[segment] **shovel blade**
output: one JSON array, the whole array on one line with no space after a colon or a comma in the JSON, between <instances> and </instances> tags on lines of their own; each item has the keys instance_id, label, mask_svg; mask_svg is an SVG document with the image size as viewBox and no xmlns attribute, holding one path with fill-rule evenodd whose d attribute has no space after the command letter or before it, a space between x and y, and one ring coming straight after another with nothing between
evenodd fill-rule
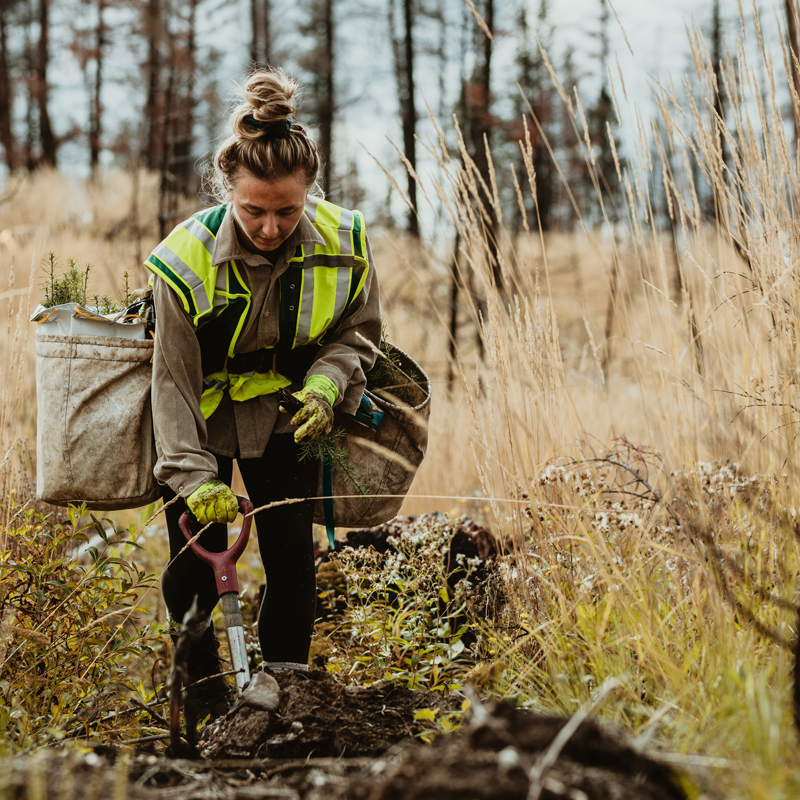
<instances>
[{"instance_id":1,"label":"shovel blade","mask_svg":"<svg viewBox=\"0 0 800 800\"><path fill-rule=\"evenodd\" d=\"M234 625L226 628L229 647L232 664L234 670L239 670L235 676L235 680L238 694L241 694L244 687L250 680L249 666L245 644L244 631L243 627L239 625Z\"/></svg>"}]
</instances>

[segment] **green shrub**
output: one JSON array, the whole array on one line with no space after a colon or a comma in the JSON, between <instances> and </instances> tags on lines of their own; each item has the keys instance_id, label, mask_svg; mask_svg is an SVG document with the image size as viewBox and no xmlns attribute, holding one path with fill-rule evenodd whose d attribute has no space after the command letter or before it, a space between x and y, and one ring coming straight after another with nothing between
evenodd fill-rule
<instances>
[{"instance_id":1,"label":"green shrub","mask_svg":"<svg viewBox=\"0 0 800 800\"><path fill-rule=\"evenodd\" d=\"M328 670L344 681L364 685L387 680L397 680L412 688L425 688L445 692L461 687L464 677L474 664L475 654L462 638L472 626L483 626L472 612L473 589L469 581L475 565L458 563L458 581L453 581L446 568L447 556L454 531L451 523L444 518L419 518L413 535L399 535L388 539L394 549L383 555L372 548L347 548L332 555L330 564L320 582L331 587L321 595L334 620L318 624L317 632L323 636L316 644Z\"/></svg>"},{"instance_id":2,"label":"green shrub","mask_svg":"<svg viewBox=\"0 0 800 800\"><path fill-rule=\"evenodd\" d=\"M0 752L29 748L47 741L100 733L109 740L121 732L137 736L137 719L129 711L121 713L127 728L108 710L122 706L122 699L135 693L145 700L141 683L134 678L134 668L153 656L145 640L150 628L138 626L139 601L154 580L128 559L136 545L128 532L106 527L94 515L84 524L85 508L69 508L69 524L54 523L48 516L11 504L9 525L0 531L4 539L0 566Z\"/></svg>"}]
</instances>

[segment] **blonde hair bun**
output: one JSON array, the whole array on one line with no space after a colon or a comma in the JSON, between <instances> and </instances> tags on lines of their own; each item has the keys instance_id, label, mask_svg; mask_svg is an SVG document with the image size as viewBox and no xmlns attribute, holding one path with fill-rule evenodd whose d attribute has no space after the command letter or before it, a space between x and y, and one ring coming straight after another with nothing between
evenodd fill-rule
<instances>
[{"instance_id":1,"label":"blonde hair bun","mask_svg":"<svg viewBox=\"0 0 800 800\"><path fill-rule=\"evenodd\" d=\"M254 71L239 92L242 101L234 108L230 120L234 135L242 139L256 139L269 132L271 123L278 123L290 119L295 114L295 105L293 99L299 88L298 81L288 76L280 67Z\"/></svg>"},{"instance_id":2,"label":"blonde hair bun","mask_svg":"<svg viewBox=\"0 0 800 800\"><path fill-rule=\"evenodd\" d=\"M270 180L301 171L310 191L322 193L316 183L321 161L317 146L305 128L294 121L295 107L294 99L299 89L299 83L279 68L268 68L253 72L239 91L240 102L233 108L229 120L233 132L218 148L213 158L211 179L216 187L215 195L224 200L229 189L234 186L240 169L245 169L257 177Z\"/></svg>"}]
</instances>

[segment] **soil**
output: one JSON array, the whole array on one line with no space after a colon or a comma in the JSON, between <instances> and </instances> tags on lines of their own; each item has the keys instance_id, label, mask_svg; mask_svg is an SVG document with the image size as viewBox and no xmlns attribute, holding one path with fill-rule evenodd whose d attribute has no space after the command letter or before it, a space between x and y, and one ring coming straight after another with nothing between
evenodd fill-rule
<instances>
[{"instance_id":1,"label":"soil","mask_svg":"<svg viewBox=\"0 0 800 800\"><path fill-rule=\"evenodd\" d=\"M384 760L380 769L356 776L331 797L343 800L463 800L525 800L532 796L547 800L566 797L575 800L683 800L686 796L672 770L632 748L618 735L604 730L593 720L585 720L564 745L551 755L548 750L567 722L567 718L547 716L502 705L480 709L465 732L442 738L432 745L410 747L393 759Z\"/></svg>"},{"instance_id":2,"label":"soil","mask_svg":"<svg viewBox=\"0 0 800 800\"><path fill-rule=\"evenodd\" d=\"M256 758L359 757L379 755L401 740L414 737L424 729L423 723L413 718L419 709L457 710L463 698L422 690L411 690L394 682L372 687L349 686L336 682L323 669L306 672L291 671L274 674L261 673L260 682L265 685L264 696L274 696L275 700L260 700L256 705L248 702L248 690L243 694L241 705L232 709L227 716L206 727L200 741L200 753L207 758Z\"/></svg>"},{"instance_id":3,"label":"soil","mask_svg":"<svg viewBox=\"0 0 800 800\"><path fill-rule=\"evenodd\" d=\"M417 723L413 718L415 709L431 706L431 694L387 686L356 691L315 675L306 676L266 676L253 703L243 703L218 725L206 729L201 741L206 758L191 761L107 748L103 754L48 751L0 762L0 796L11 799L58 797L67 800L98 800L108 798L135 800L259 800L266 797L299 800L524 800L533 796L543 800L685 800L687 796L670 768L630 747L621 736L587 719L554 753L551 746L568 719L546 716L504 705L478 705L467 728L428 745L410 739ZM255 748L258 757L240 755Z\"/></svg>"}]
</instances>

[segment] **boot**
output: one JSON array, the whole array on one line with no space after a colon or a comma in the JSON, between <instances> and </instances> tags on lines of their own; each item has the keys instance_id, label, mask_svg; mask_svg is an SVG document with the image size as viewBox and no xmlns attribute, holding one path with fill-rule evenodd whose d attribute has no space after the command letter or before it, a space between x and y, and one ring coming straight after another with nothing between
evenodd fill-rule
<instances>
[{"instance_id":1,"label":"boot","mask_svg":"<svg viewBox=\"0 0 800 800\"><path fill-rule=\"evenodd\" d=\"M210 715L212 720L224 715L229 709L233 701L233 693L224 676L219 674L223 669L218 653L219 643L211 624L201 637L192 643L187 665L190 693L194 696L198 722ZM191 685L205 678L212 678L204 681L193 690Z\"/></svg>"}]
</instances>

